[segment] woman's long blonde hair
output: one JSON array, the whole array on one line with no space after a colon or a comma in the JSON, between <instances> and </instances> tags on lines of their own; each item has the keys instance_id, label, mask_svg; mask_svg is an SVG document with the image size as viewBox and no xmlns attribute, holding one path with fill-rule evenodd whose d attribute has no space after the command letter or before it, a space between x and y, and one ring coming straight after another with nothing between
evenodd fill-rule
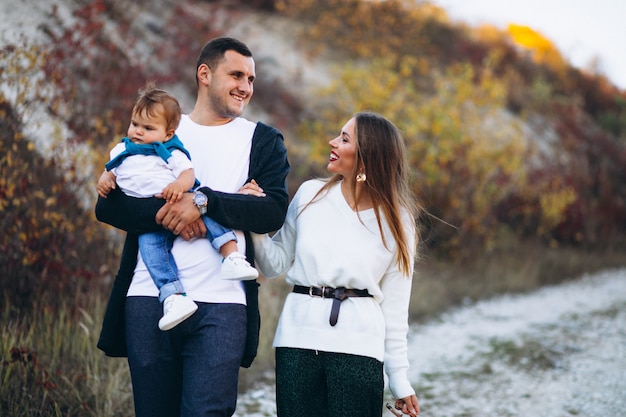
<instances>
[{"instance_id":1,"label":"woman's long blonde hair","mask_svg":"<svg viewBox=\"0 0 626 417\"><path fill-rule=\"evenodd\" d=\"M381 214L386 219L398 247L397 264L404 275L409 276L416 247L411 247L405 230L411 230L416 233L415 217L420 209L410 190L408 180L409 165L407 160L405 142L403 136L394 124L382 116L372 112L359 112L354 115L355 123L356 148L354 169L351 175L354 180L359 172L365 172L366 181L362 183L367 189L370 195L384 246L388 248L381 220ZM335 174L327 182L304 208L316 201L334 185L343 179L343 175ZM356 186L356 181L352 181L351 193L356 206L358 206ZM403 212L409 212L410 229L403 227Z\"/></svg>"}]
</instances>

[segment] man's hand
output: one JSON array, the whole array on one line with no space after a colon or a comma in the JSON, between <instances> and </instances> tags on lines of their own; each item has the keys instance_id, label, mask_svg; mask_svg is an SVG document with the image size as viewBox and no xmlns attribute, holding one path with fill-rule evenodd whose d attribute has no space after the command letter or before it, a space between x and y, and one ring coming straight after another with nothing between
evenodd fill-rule
<instances>
[{"instance_id":1,"label":"man's hand","mask_svg":"<svg viewBox=\"0 0 626 417\"><path fill-rule=\"evenodd\" d=\"M186 226L180 234L182 238L188 241L197 238L206 238L207 230L206 226L200 217L199 219Z\"/></svg>"},{"instance_id":2,"label":"man's hand","mask_svg":"<svg viewBox=\"0 0 626 417\"><path fill-rule=\"evenodd\" d=\"M177 235L181 234L185 228L200 218L200 213L198 209L193 203L193 193L185 193L178 202L171 204L166 204L156 213L156 222ZM194 230L187 230L188 233Z\"/></svg>"}]
</instances>

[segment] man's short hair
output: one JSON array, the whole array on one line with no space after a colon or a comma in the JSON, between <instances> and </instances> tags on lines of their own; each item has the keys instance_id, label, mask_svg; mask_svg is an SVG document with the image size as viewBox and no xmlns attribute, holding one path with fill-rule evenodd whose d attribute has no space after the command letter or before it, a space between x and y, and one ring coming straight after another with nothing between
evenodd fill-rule
<instances>
[{"instance_id":1,"label":"man's short hair","mask_svg":"<svg viewBox=\"0 0 626 417\"><path fill-rule=\"evenodd\" d=\"M206 43L199 56L197 62L196 71L202 64L206 64L211 70L214 70L222 59L228 50L232 50L246 57L252 57L252 53L246 44L236 39L228 37L218 37L220 38L215 38Z\"/></svg>"}]
</instances>

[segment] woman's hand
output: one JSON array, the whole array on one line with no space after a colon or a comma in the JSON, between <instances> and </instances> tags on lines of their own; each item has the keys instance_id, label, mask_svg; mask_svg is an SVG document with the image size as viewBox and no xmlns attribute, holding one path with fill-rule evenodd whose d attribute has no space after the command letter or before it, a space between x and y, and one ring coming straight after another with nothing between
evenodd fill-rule
<instances>
[{"instance_id":1,"label":"woman's hand","mask_svg":"<svg viewBox=\"0 0 626 417\"><path fill-rule=\"evenodd\" d=\"M259 197L265 197L266 195L263 191L263 189L258 185L254 179L253 179L248 183L244 184L237 192L241 194L252 195Z\"/></svg>"},{"instance_id":2,"label":"woman's hand","mask_svg":"<svg viewBox=\"0 0 626 417\"><path fill-rule=\"evenodd\" d=\"M406 397L395 401L395 409L400 410L403 414L407 414L413 417L417 417L419 413L419 407L417 398L414 394L410 396Z\"/></svg>"}]
</instances>

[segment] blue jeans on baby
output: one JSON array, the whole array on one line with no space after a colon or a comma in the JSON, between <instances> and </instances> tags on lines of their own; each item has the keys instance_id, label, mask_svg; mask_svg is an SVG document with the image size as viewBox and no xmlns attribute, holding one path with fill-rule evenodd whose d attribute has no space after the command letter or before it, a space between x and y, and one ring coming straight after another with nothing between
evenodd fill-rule
<instances>
[{"instance_id":1,"label":"blue jeans on baby","mask_svg":"<svg viewBox=\"0 0 626 417\"><path fill-rule=\"evenodd\" d=\"M170 231L165 230L161 232L146 233L139 235L138 239L139 243L139 249L143 260L155 284L159 290L159 301L163 302L168 296L177 293L185 293L184 289L178 277L178 269L171 252L173 246L173 242L176 236ZM201 217L207 229L206 236L215 250L219 251L220 247L232 240L237 241L235 233L230 229L226 228L214 220L206 216Z\"/></svg>"}]
</instances>

